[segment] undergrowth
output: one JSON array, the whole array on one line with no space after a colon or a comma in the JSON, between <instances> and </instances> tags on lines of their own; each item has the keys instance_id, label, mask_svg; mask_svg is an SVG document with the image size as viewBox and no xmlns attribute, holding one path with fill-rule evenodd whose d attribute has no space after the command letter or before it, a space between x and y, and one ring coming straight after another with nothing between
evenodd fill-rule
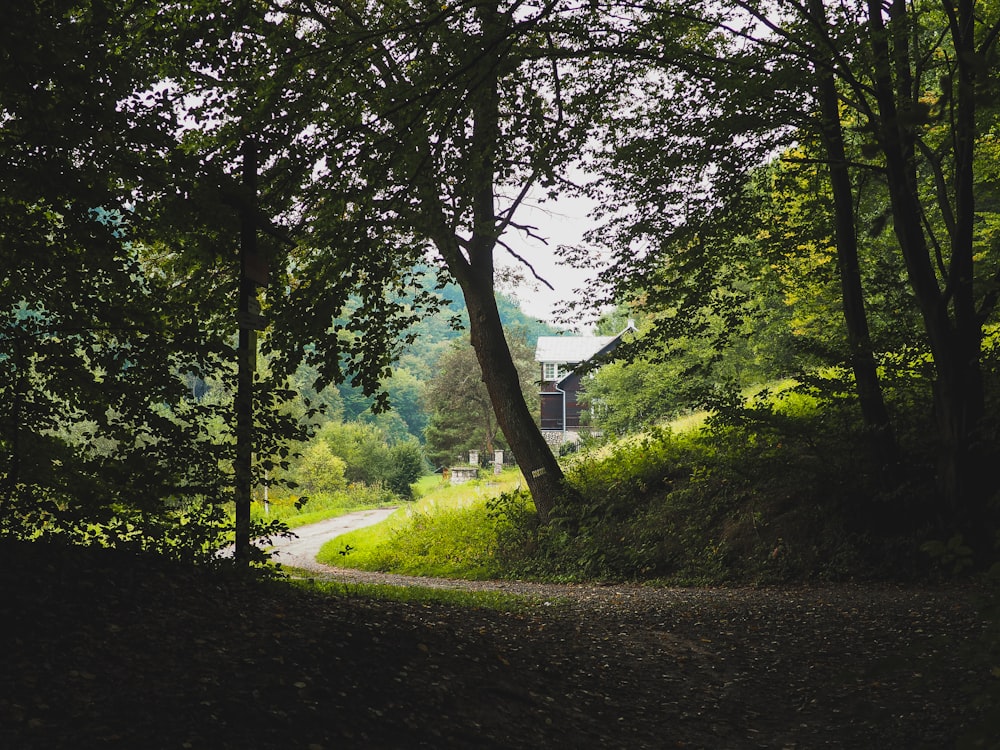
<instances>
[{"instance_id":1,"label":"undergrowth","mask_svg":"<svg viewBox=\"0 0 1000 750\"><path fill-rule=\"evenodd\" d=\"M351 511L388 506L399 503L400 498L389 490L380 485L368 485L360 483L353 483L341 491L316 493L305 497L293 495L279 495L271 498L267 504L260 500L254 501L251 506L251 517L257 521L280 521L290 528L295 528L338 516Z\"/></svg>"},{"instance_id":2,"label":"undergrowth","mask_svg":"<svg viewBox=\"0 0 1000 750\"><path fill-rule=\"evenodd\" d=\"M926 492L926 471L910 469L907 481L887 486L883 472L868 457L863 439L849 414L827 403L821 411L814 400L791 392L726 422L716 420L686 432L656 431L576 456L566 472L579 500L558 504L552 524L529 531L521 527L506 531L510 544L501 544L508 575L559 580L658 580L675 584L766 583L811 579L905 578L927 572L929 563L917 548L929 529L899 517L891 533L881 533L884 510L901 493L912 493L911 508L921 503L917 496Z\"/></svg>"}]
</instances>

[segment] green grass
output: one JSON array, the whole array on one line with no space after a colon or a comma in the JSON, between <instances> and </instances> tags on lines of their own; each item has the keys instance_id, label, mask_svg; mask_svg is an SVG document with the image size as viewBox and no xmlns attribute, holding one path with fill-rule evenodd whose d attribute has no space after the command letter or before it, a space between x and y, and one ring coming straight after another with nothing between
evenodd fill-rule
<instances>
[{"instance_id":1,"label":"green grass","mask_svg":"<svg viewBox=\"0 0 1000 750\"><path fill-rule=\"evenodd\" d=\"M518 472L508 472L497 481L446 487L438 477L426 477L414 488L419 500L399 510L383 523L336 538L323 547L317 559L329 565L412 575L473 579L516 578L557 581L641 580L683 585L778 582L800 580L909 579L929 569L918 548L931 528L918 510L933 507L927 497L934 480L918 452L894 486L887 486L881 468L869 455L853 404L791 389L787 380L749 396L745 410L735 407L714 420L697 413L666 427L583 448L565 458L566 479L576 492L557 501L550 524L538 525L529 496L515 491L522 484Z\"/></svg>"},{"instance_id":2,"label":"green grass","mask_svg":"<svg viewBox=\"0 0 1000 750\"><path fill-rule=\"evenodd\" d=\"M779 582L808 579L839 580L874 578L905 580L926 570L927 562L919 557L918 547L928 525L917 513L933 480L927 481L928 466L918 461L908 464L898 487L887 487L885 473L870 454L853 404L792 390L784 380L757 394L746 410L723 414L699 427L652 430L575 454L567 465L567 479L579 493L572 503L557 503L551 525L521 534L522 543L506 551L507 575L554 580L656 580L676 585Z\"/></svg>"},{"instance_id":3,"label":"green grass","mask_svg":"<svg viewBox=\"0 0 1000 750\"><path fill-rule=\"evenodd\" d=\"M504 612L522 612L534 606L560 606L564 601L557 598L545 598L512 594L498 591L474 591L416 586L399 586L341 582L314 578L309 571L285 567L286 572L296 577L290 583L308 590L343 598L361 598L421 604L437 604L455 607L486 609Z\"/></svg>"},{"instance_id":4,"label":"green grass","mask_svg":"<svg viewBox=\"0 0 1000 750\"><path fill-rule=\"evenodd\" d=\"M413 504L401 508L382 523L342 535L324 545L316 559L328 565L403 574L474 579L485 579L499 575L500 567L496 557L498 520L490 511L487 501L505 492L513 492L523 483L518 470L509 470L499 476L455 486L445 485L437 478L437 487L427 483L420 488L425 494Z\"/></svg>"},{"instance_id":5,"label":"green grass","mask_svg":"<svg viewBox=\"0 0 1000 750\"><path fill-rule=\"evenodd\" d=\"M415 483L411 487L414 499L418 500L427 495L440 490L446 486L440 474L430 474L422 477Z\"/></svg>"},{"instance_id":6,"label":"green grass","mask_svg":"<svg viewBox=\"0 0 1000 750\"><path fill-rule=\"evenodd\" d=\"M345 490L332 493L317 493L309 497L307 502L300 504L300 497L292 495L276 496L270 500L266 513L263 502L254 501L251 506L251 516L254 520L263 522L280 520L289 528L295 528L343 515L352 511L391 506L400 503L399 498L384 489L370 487L363 485L352 485ZM430 480L441 480L430 476Z\"/></svg>"},{"instance_id":7,"label":"green grass","mask_svg":"<svg viewBox=\"0 0 1000 750\"><path fill-rule=\"evenodd\" d=\"M675 433L680 433L692 431L703 427L708 417L708 412L704 411L696 411L676 417L668 423L669 429Z\"/></svg>"}]
</instances>

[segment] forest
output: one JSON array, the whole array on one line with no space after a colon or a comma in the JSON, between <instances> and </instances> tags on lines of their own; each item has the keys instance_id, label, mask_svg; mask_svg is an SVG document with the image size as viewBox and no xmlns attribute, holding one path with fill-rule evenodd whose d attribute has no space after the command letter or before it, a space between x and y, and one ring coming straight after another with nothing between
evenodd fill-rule
<instances>
[{"instance_id":1,"label":"forest","mask_svg":"<svg viewBox=\"0 0 1000 750\"><path fill-rule=\"evenodd\" d=\"M0 570L12 655L0 689L0 745L15 747L548 747L997 747L1000 694L1000 6L993 0L171 0L6 0L0 10ZM540 429L538 336L620 333L636 327L609 356L580 364L586 420L576 439L556 444ZM322 573L272 564L273 543L294 528L356 508L401 507L392 525L322 550ZM583 281L552 320L534 320L521 306L552 280L539 270L552 255ZM563 244L532 217L569 200L593 206L576 243ZM439 475L476 449L485 458L480 479L450 507L427 491L453 492ZM460 580L469 591L450 599L401 574ZM485 466L495 448L505 451L507 468ZM366 568L378 586L345 583Z\"/></svg>"}]
</instances>

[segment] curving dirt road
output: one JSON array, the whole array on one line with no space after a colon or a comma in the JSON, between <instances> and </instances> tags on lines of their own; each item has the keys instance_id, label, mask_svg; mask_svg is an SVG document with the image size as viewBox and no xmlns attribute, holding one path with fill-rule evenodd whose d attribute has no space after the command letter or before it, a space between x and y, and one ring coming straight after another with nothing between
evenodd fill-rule
<instances>
[{"instance_id":1,"label":"curving dirt road","mask_svg":"<svg viewBox=\"0 0 1000 750\"><path fill-rule=\"evenodd\" d=\"M376 524L396 511L396 507L357 511L313 524L300 527L294 530L295 537L276 539L271 556L276 562L318 572L330 572L336 570L317 562L316 557L323 544L336 537L353 530Z\"/></svg>"},{"instance_id":2,"label":"curving dirt road","mask_svg":"<svg viewBox=\"0 0 1000 750\"><path fill-rule=\"evenodd\" d=\"M300 538L279 544L278 561L310 570L318 578L349 582L500 591L536 597L541 606L514 612L392 603L349 597L337 600L335 611L347 619L336 626L326 608L298 624L321 623L322 635L308 637L308 665L316 664L317 642L344 649L335 659L338 697L373 689L382 708L364 729L370 747L501 748L574 747L645 750L679 747L728 750L947 747L982 718L969 697L988 689L989 671L971 656L983 647L976 589L961 586L916 588L874 583L683 589L624 583L547 584L522 581L461 581L331 568L315 561L322 543L352 528L373 524L392 511L359 512L297 530ZM373 742L378 732L391 732L394 719L410 740ZM357 668L354 678L346 664L375 648L378 661ZM301 675L312 668L299 664L294 679L311 686ZM288 619L275 626L259 626L265 632L288 627Z\"/></svg>"}]
</instances>

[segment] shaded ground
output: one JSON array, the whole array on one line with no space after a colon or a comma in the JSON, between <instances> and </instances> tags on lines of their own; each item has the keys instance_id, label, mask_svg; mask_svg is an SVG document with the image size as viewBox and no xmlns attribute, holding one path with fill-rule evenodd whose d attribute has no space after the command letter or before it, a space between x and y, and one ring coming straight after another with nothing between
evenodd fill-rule
<instances>
[{"instance_id":1,"label":"shaded ground","mask_svg":"<svg viewBox=\"0 0 1000 750\"><path fill-rule=\"evenodd\" d=\"M21 748L489 748L948 748L973 717L971 701L991 677L967 658L980 628L972 594L965 589L919 590L858 586L828 588L696 590L574 586L532 589L548 598L522 611L510 613L322 596L280 584L261 584L117 555L64 552L0 544L0 586L5 634L0 685L0 748Z\"/></svg>"}]
</instances>

